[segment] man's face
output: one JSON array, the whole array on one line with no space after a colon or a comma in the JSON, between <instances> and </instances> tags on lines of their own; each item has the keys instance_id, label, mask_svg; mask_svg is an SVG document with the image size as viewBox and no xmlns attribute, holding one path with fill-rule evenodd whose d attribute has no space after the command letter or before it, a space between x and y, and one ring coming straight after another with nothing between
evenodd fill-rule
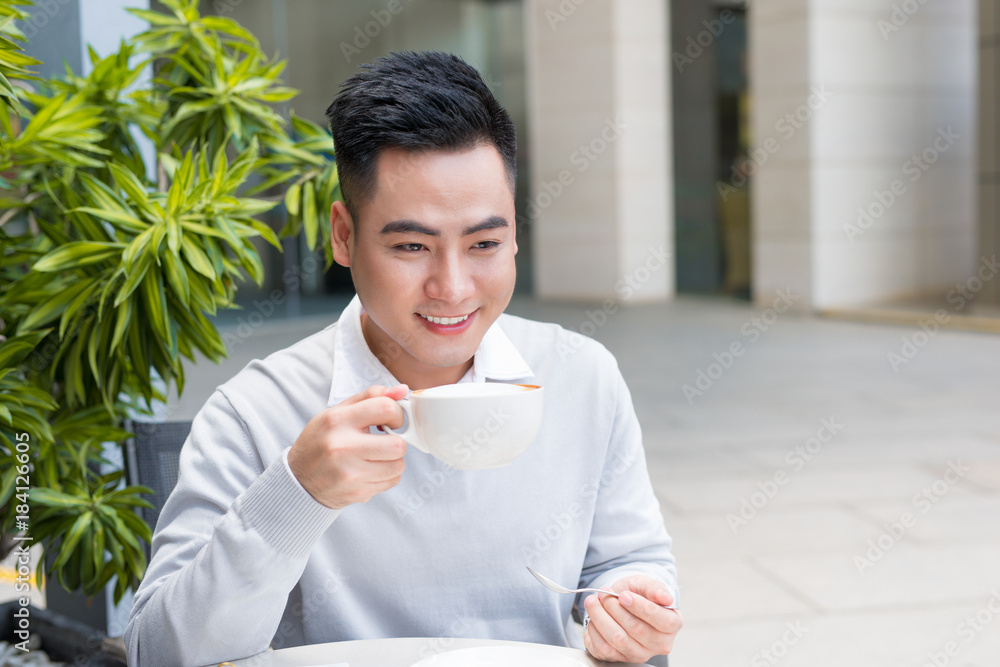
<instances>
[{"instance_id":1,"label":"man's face","mask_svg":"<svg viewBox=\"0 0 1000 667\"><path fill-rule=\"evenodd\" d=\"M501 156L492 145L457 152L434 150L416 153L390 148L380 154L376 167L377 185L374 197L360 207L357 220L352 220L341 201L334 204L332 220L335 261L351 268L354 284L367 313L361 324L370 348L396 378L414 388L458 380L469 366L484 334L508 305L515 283L515 228L514 203ZM428 318L449 318L437 323Z\"/></svg>"}]
</instances>

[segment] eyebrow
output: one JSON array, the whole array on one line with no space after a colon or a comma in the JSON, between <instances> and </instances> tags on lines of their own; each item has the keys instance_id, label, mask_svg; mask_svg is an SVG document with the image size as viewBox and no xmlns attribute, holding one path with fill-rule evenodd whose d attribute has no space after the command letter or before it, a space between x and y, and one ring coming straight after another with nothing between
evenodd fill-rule
<instances>
[{"instance_id":1,"label":"eyebrow","mask_svg":"<svg viewBox=\"0 0 1000 667\"><path fill-rule=\"evenodd\" d=\"M380 231L381 234L402 233L418 233L433 236L439 236L440 232L415 221L403 219L387 223ZM468 236L484 230L501 228L505 228L509 226L508 222L503 218L499 216L490 216L483 221L474 225L465 228L462 233L463 236Z\"/></svg>"}]
</instances>

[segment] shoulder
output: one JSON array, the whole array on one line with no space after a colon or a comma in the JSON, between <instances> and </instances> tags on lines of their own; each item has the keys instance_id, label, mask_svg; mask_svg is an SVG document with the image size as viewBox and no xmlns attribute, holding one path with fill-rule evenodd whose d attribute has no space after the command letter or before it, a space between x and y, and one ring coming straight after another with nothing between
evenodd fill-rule
<instances>
[{"instance_id":1,"label":"shoulder","mask_svg":"<svg viewBox=\"0 0 1000 667\"><path fill-rule=\"evenodd\" d=\"M322 402L321 410L327 400L333 371L334 345L337 324L333 323L320 331L263 358L252 361L219 388L238 412L263 406L275 408L293 405L307 405L311 410Z\"/></svg>"}]
</instances>

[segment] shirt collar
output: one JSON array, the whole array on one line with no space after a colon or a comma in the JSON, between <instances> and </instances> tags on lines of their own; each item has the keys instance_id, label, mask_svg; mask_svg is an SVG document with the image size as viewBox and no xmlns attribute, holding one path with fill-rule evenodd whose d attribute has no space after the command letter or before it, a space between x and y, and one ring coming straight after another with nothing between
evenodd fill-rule
<instances>
[{"instance_id":1,"label":"shirt collar","mask_svg":"<svg viewBox=\"0 0 1000 667\"><path fill-rule=\"evenodd\" d=\"M340 316L335 328L333 373L327 406L333 406L375 384L390 386L400 384L368 347L361 328L361 315L365 310L356 294ZM532 371L500 326L498 318L486 332L473 358L473 365L460 382L509 381L535 377Z\"/></svg>"}]
</instances>

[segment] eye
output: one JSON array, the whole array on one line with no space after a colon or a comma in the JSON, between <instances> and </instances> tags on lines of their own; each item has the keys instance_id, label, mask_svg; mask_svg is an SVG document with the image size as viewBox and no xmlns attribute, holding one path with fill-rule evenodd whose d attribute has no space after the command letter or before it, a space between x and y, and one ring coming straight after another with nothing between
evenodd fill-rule
<instances>
[{"instance_id":1,"label":"eye","mask_svg":"<svg viewBox=\"0 0 1000 667\"><path fill-rule=\"evenodd\" d=\"M500 243L496 241L483 241L476 243L474 247L485 250L494 248L499 247Z\"/></svg>"},{"instance_id":2,"label":"eye","mask_svg":"<svg viewBox=\"0 0 1000 667\"><path fill-rule=\"evenodd\" d=\"M400 250L404 252L417 252L424 248L423 244L413 243L407 243L395 246L395 249Z\"/></svg>"}]
</instances>

